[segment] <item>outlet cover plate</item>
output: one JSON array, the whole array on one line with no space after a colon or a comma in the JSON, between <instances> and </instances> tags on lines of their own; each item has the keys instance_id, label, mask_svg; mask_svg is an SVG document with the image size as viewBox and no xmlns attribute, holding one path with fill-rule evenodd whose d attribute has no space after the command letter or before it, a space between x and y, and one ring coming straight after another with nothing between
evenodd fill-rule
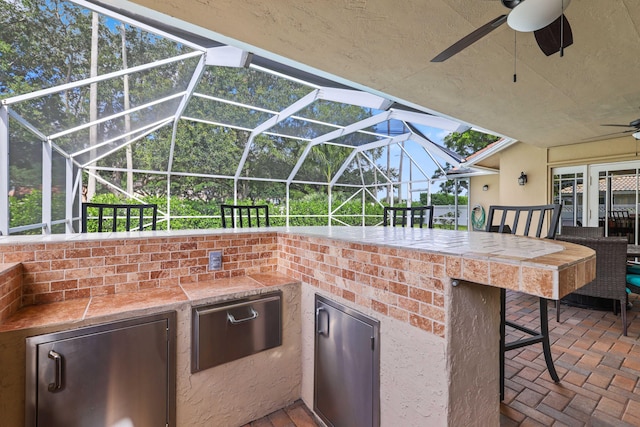
<instances>
[{"instance_id":1,"label":"outlet cover plate","mask_svg":"<svg viewBox=\"0 0 640 427\"><path fill-rule=\"evenodd\" d=\"M222 268L222 255L221 251L211 251L213 252L209 252L209 263L208 267L209 271L214 271L221 270Z\"/></svg>"}]
</instances>

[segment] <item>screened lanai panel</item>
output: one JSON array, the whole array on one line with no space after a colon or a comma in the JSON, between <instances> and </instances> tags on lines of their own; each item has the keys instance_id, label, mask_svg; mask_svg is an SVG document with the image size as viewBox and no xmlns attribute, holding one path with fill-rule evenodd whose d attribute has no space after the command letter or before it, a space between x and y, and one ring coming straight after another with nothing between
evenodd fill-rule
<instances>
[{"instance_id":1,"label":"screened lanai panel","mask_svg":"<svg viewBox=\"0 0 640 427\"><path fill-rule=\"evenodd\" d=\"M349 146L356 147L385 139L385 137L383 136L374 135L362 132L357 132L353 133L350 133L337 138L330 140L335 143Z\"/></svg>"},{"instance_id":2,"label":"screened lanai panel","mask_svg":"<svg viewBox=\"0 0 640 427\"><path fill-rule=\"evenodd\" d=\"M157 100L186 91L195 71L199 58L195 57L184 60L145 70L140 71L129 75L130 104L132 108ZM111 96L117 94L119 101L123 102L124 98L124 94L120 92L112 92ZM116 112L125 110L121 104ZM111 94L107 93L107 99Z\"/></svg>"},{"instance_id":3,"label":"screened lanai panel","mask_svg":"<svg viewBox=\"0 0 640 427\"><path fill-rule=\"evenodd\" d=\"M232 179L218 179L188 176L171 175L171 205L170 212L172 229L200 229L220 227L220 204L233 201L234 184Z\"/></svg>"},{"instance_id":4,"label":"screened lanai panel","mask_svg":"<svg viewBox=\"0 0 640 427\"><path fill-rule=\"evenodd\" d=\"M88 97L88 89L76 88L63 93L57 93L33 99L27 100L11 106L12 110L27 121L39 131L46 135L52 135L66 130L83 123L88 120L88 110L84 111L83 97ZM87 116L84 120L82 116Z\"/></svg>"},{"instance_id":5,"label":"screened lanai panel","mask_svg":"<svg viewBox=\"0 0 640 427\"><path fill-rule=\"evenodd\" d=\"M129 109L143 108L129 114L133 130L153 122L158 117L166 118L174 115L182 98L175 96L185 91L196 63L192 61L189 67L168 66L133 74L129 81ZM51 135L88 124L91 120L90 91L89 85L22 102L13 106L14 110L44 134ZM98 93L97 98L96 117L99 121L125 112L124 84L122 77L97 83ZM119 124L123 119L116 118L112 124L101 124L102 129L111 138L117 132L124 133L124 127ZM164 100L159 103L154 102Z\"/></svg>"},{"instance_id":6,"label":"screened lanai panel","mask_svg":"<svg viewBox=\"0 0 640 427\"><path fill-rule=\"evenodd\" d=\"M300 83L296 82L258 70L250 68L207 67L197 87L196 92L276 112L281 111L285 108L309 93L314 89Z\"/></svg>"},{"instance_id":7,"label":"screened lanai panel","mask_svg":"<svg viewBox=\"0 0 640 427\"><path fill-rule=\"evenodd\" d=\"M420 146L411 141L406 141L403 143L394 143L362 151L352 160L347 169L347 173L343 174L337 181L338 184L352 184L356 182L362 182L366 185L382 184L386 185L389 180L394 181L406 181L412 178L424 179L424 174L414 165L410 172L411 162L409 155L417 162L422 161L423 164L428 161L428 156ZM401 144L405 147L406 153L400 148Z\"/></svg>"},{"instance_id":8,"label":"screened lanai panel","mask_svg":"<svg viewBox=\"0 0 640 427\"><path fill-rule=\"evenodd\" d=\"M122 116L96 125L98 131L96 143L90 143L89 127L74 133L56 139L56 143L75 158L80 164L86 164L92 159L98 158L111 152L125 145L130 141L150 131L157 127L167 123L175 114L176 109L180 103L180 99L173 99L146 109L137 111L128 115L130 120L127 124L127 116Z\"/></svg>"},{"instance_id":9,"label":"screened lanai panel","mask_svg":"<svg viewBox=\"0 0 640 427\"><path fill-rule=\"evenodd\" d=\"M92 17L85 8L66 1L3 1L1 6L3 10L3 34L10 36L2 40L10 47L3 50L3 54L13 67L10 71L23 78L27 84L12 85L13 95L18 95L56 86L67 82L69 78L75 80L88 77L90 73L89 55ZM107 67L100 67L101 71L112 71Z\"/></svg>"},{"instance_id":10,"label":"screened lanai panel","mask_svg":"<svg viewBox=\"0 0 640 427\"><path fill-rule=\"evenodd\" d=\"M296 113L296 116L309 119L328 123L340 126L345 126L370 117L380 111L353 105L338 103L322 99L319 99L312 104Z\"/></svg>"},{"instance_id":11,"label":"screened lanai panel","mask_svg":"<svg viewBox=\"0 0 640 427\"><path fill-rule=\"evenodd\" d=\"M269 129L269 131L278 134L310 140L335 130L335 127L320 124L303 120L297 120L292 118L288 118Z\"/></svg>"},{"instance_id":12,"label":"screened lanai panel","mask_svg":"<svg viewBox=\"0 0 640 427\"><path fill-rule=\"evenodd\" d=\"M292 226L324 226L328 225L329 204L327 194L327 186L317 186L306 184L298 184L294 183L290 185L290 192L289 205L290 217L289 224Z\"/></svg>"},{"instance_id":13,"label":"screened lanai panel","mask_svg":"<svg viewBox=\"0 0 640 427\"><path fill-rule=\"evenodd\" d=\"M245 131L184 120L179 120L175 143L172 171L179 172L215 175L234 176L243 153L249 134Z\"/></svg>"},{"instance_id":14,"label":"screened lanai panel","mask_svg":"<svg viewBox=\"0 0 640 427\"><path fill-rule=\"evenodd\" d=\"M384 176L386 176L386 167L381 166L379 165L380 170L376 169L371 162L367 161L363 154L359 154L350 161L343 174L338 179L336 183L340 185L369 185L386 182Z\"/></svg>"},{"instance_id":15,"label":"screened lanai panel","mask_svg":"<svg viewBox=\"0 0 640 427\"><path fill-rule=\"evenodd\" d=\"M312 147L294 178L297 181L308 181L328 184L332 180L353 151L352 148L327 144L319 144ZM350 174L352 172L348 170L344 173Z\"/></svg>"},{"instance_id":16,"label":"screened lanai panel","mask_svg":"<svg viewBox=\"0 0 640 427\"><path fill-rule=\"evenodd\" d=\"M347 187L336 187L332 192L333 203L331 207L332 213L332 225L349 225L354 226L361 225L365 225L369 226L378 225L382 222L383 208L373 195L375 191L361 188Z\"/></svg>"},{"instance_id":17,"label":"screened lanai panel","mask_svg":"<svg viewBox=\"0 0 640 427\"><path fill-rule=\"evenodd\" d=\"M65 205L66 201L66 158L55 151L52 152L52 185L51 190L52 194L51 209L51 218L53 222L65 219L66 213L66 209ZM52 225L51 233L65 233L66 227L64 223Z\"/></svg>"},{"instance_id":18,"label":"screened lanai panel","mask_svg":"<svg viewBox=\"0 0 640 427\"><path fill-rule=\"evenodd\" d=\"M144 170L167 171L170 158L170 154L172 131L172 126L169 124L144 137L139 139L131 145L132 149L133 161L134 168Z\"/></svg>"},{"instance_id":19,"label":"screened lanai panel","mask_svg":"<svg viewBox=\"0 0 640 427\"><path fill-rule=\"evenodd\" d=\"M81 152L86 149L87 151L90 147L90 132L89 128L87 128L58 138L53 142L66 153L72 155L76 153Z\"/></svg>"},{"instance_id":20,"label":"screened lanai panel","mask_svg":"<svg viewBox=\"0 0 640 427\"><path fill-rule=\"evenodd\" d=\"M262 111L216 101L211 99L204 98L194 94L183 114L183 118L192 118L198 120L202 120L214 123L239 127L247 129L252 129L271 118L273 114Z\"/></svg>"},{"instance_id":21,"label":"screened lanai panel","mask_svg":"<svg viewBox=\"0 0 640 427\"><path fill-rule=\"evenodd\" d=\"M139 66L151 63L157 60L167 59L173 57L193 52L193 49L180 43L146 31L125 23L126 32L127 64L128 68ZM117 32L120 42L113 44L121 49L122 37L120 21L110 18L108 28L113 32ZM114 62L122 70L122 60ZM193 65L189 63L183 63L180 67Z\"/></svg>"},{"instance_id":22,"label":"screened lanai panel","mask_svg":"<svg viewBox=\"0 0 640 427\"><path fill-rule=\"evenodd\" d=\"M395 136L410 132L409 130L402 121L394 119L390 119L392 120L387 120L373 126L369 127L363 129L363 131L375 133L379 135L388 136Z\"/></svg>"},{"instance_id":23,"label":"screened lanai panel","mask_svg":"<svg viewBox=\"0 0 640 427\"><path fill-rule=\"evenodd\" d=\"M256 137L253 142L248 156L241 173L242 177L252 177L276 179L287 179L293 169L303 150L307 143L299 140L262 134Z\"/></svg>"},{"instance_id":24,"label":"screened lanai panel","mask_svg":"<svg viewBox=\"0 0 640 427\"><path fill-rule=\"evenodd\" d=\"M161 139L155 134L143 136L141 132L132 137L131 142L127 144L109 145L104 146L96 150L95 158L102 156L96 163L97 167L112 168L125 168L127 165L127 145L131 147L132 163L132 169L152 171L167 172L169 157L170 135L168 139L165 134ZM82 160L84 164L89 162L92 153L88 152L76 158ZM168 127L169 132L172 128ZM138 134L142 137L137 138Z\"/></svg>"},{"instance_id":25,"label":"screened lanai panel","mask_svg":"<svg viewBox=\"0 0 640 427\"><path fill-rule=\"evenodd\" d=\"M20 126L16 121L9 118L9 136L11 143L9 154L9 220L10 228L42 223L42 158L43 142ZM16 234L41 234L40 226L34 229L22 232Z\"/></svg>"}]
</instances>

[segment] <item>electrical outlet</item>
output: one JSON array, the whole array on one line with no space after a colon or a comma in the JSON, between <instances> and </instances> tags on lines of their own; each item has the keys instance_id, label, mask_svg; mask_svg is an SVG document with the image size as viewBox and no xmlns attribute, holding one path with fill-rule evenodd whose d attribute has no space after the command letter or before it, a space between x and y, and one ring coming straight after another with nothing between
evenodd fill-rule
<instances>
[{"instance_id":1,"label":"electrical outlet","mask_svg":"<svg viewBox=\"0 0 640 427\"><path fill-rule=\"evenodd\" d=\"M222 253L219 251L211 251L213 252L209 252L209 261L208 270L211 271L221 270L222 268Z\"/></svg>"}]
</instances>

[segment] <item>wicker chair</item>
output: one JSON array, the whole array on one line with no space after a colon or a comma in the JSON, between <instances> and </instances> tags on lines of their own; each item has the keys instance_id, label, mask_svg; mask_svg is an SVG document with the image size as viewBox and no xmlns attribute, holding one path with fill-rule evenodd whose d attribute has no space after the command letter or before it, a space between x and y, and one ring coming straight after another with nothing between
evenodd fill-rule
<instances>
[{"instance_id":1,"label":"wicker chair","mask_svg":"<svg viewBox=\"0 0 640 427\"><path fill-rule=\"evenodd\" d=\"M594 281L573 292L574 294L611 299L614 313L617 313L618 301L620 306L623 330L623 335L627 336L627 325L626 306L627 296L626 289L627 285L626 280L627 269L626 267L627 237L594 237L568 236L563 234L556 236L556 240L560 240L585 246L594 249L596 253L596 277ZM559 322L559 306L558 304L556 316Z\"/></svg>"},{"instance_id":2,"label":"wicker chair","mask_svg":"<svg viewBox=\"0 0 640 427\"><path fill-rule=\"evenodd\" d=\"M570 236L593 237L604 237L604 227L591 227L569 226L562 226L560 233L560 235L565 236Z\"/></svg>"}]
</instances>

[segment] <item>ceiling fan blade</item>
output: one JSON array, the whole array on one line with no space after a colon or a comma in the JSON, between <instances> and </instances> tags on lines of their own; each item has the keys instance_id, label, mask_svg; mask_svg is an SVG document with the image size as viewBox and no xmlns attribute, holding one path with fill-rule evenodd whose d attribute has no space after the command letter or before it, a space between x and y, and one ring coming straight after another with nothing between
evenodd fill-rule
<instances>
[{"instance_id":1,"label":"ceiling fan blade","mask_svg":"<svg viewBox=\"0 0 640 427\"><path fill-rule=\"evenodd\" d=\"M442 62L461 51L488 34L506 22L507 15L502 15L477 29L448 48L432 59L431 62Z\"/></svg>"},{"instance_id":2,"label":"ceiling fan blade","mask_svg":"<svg viewBox=\"0 0 640 427\"><path fill-rule=\"evenodd\" d=\"M601 126L605 126L622 127L633 127L629 125L617 124L601 124Z\"/></svg>"},{"instance_id":3,"label":"ceiling fan blade","mask_svg":"<svg viewBox=\"0 0 640 427\"><path fill-rule=\"evenodd\" d=\"M634 129L630 129L632 130L629 130L600 135L582 140L584 142L601 140L602 139L608 137L616 136L617 135L621 137L632 132L633 132L637 131Z\"/></svg>"},{"instance_id":4,"label":"ceiling fan blade","mask_svg":"<svg viewBox=\"0 0 640 427\"><path fill-rule=\"evenodd\" d=\"M541 29L534 31L535 38L540 48L546 56L549 56L560 51L560 45L562 39L562 47L565 48L573 44L573 39L571 27L566 17L562 15L553 22L545 27Z\"/></svg>"}]
</instances>

